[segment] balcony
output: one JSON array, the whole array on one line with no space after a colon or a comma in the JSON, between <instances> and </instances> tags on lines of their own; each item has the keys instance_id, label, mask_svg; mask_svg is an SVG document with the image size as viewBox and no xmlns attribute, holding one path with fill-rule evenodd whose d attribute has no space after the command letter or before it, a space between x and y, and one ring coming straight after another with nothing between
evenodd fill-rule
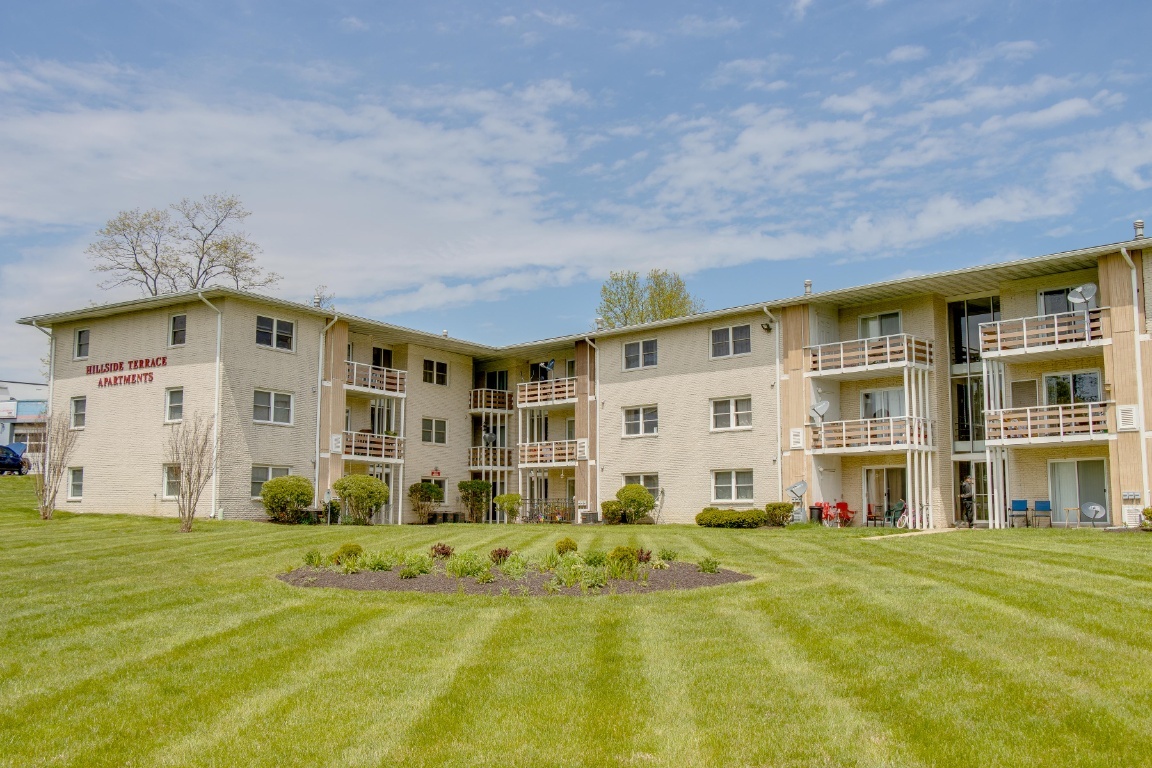
<instances>
[{"instance_id":1,"label":"balcony","mask_svg":"<svg viewBox=\"0 0 1152 768\"><path fill-rule=\"evenodd\" d=\"M513 410L512 393L504 390L484 389L472 389L470 393L470 403L469 407L471 412L492 411L509 411Z\"/></svg>"},{"instance_id":2,"label":"balcony","mask_svg":"<svg viewBox=\"0 0 1152 768\"><path fill-rule=\"evenodd\" d=\"M354 432L344 431L343 436L343 454L346 459L372 461L384 463L398 463L403 460L404 450L404 439L399 437L372 434L364 432Z\"/></svg>"},{"instance_id":3,"label":"balcony","mask_svg":"<svg viewBox=\"0 0 1152 768\"><path fill-rule=\"evenodd\" d=\"M540 467L549 466L575 466L578 459L586 457L586 442L582 440L549 441L548 442L524 443L519 446L519 465L524 466Z\"/></svg>"},{"instance_id":4,"label":"balcony","mask_svg":"<svg viewBox=\"0 0 1152 768\"><path fill-rule=\"evenodd\" d=\"M1096 402L1016 408L985 412L986 432L986 444L998 446L1103 441L1109 439L1109 414L1112 402Z\"/></svg>"},{"instance_id":5,"label":"balcony","mask_svg":"<svg viewBox=\"0 0 1152 768\"><path fill-rule=\"evenodd\" d=\"M505 447L474 446L469 449L469 467L474 470L491 469L510 469L515 468L514 449Z\"/></svg>"},{"instance_id":6,"label":"balcony","mask_svg":"<svg viewBox=\"0 0 1152 768\"><path fill-rule=\"evenodd\" d=\"M369 364L346 361L346 367L345 386L352 391L394 397L401 397L405 396L406 380L406 371L388 368L373 366Z\"/></svg>"},{"instance_id":7,"label":"balcony","mask_svg":"<svg viewBox=\"0 0 1152 768\"><path fill-rule=\"evenodd\" d=\"M980 325L981 356L986 359L1000 359L1025 355L1032 359L1049 359L1073 356L1087 349L1109 343L1110 333L1109 308L1101 308L984 323Z\"/></svg>"},{"instance_id":8,"label":"balcony","mask_svg":"<svg viewBox=\"0 0 1152 768\"><path fill-rule=\"evenodd\" d=\"M895 369L911 366L925 368L932 366L934 358L932 342L916 338L906 333L872 338L822 344L805 348L808 358L806 376L835 376L846 379L859 379L882 375Z\"/></svg>"},{"instance_id":9,"label":"balcony","mask_svg":"<svg viewBox=\"0 0 1152 768\"><path fill-rule=\"evenodd\" d=\"M576 377L549 380L517 384L517 406L522 407L542 407L576 402Z\"/></svg>"},{"instance_id":10,"label":"balcony","mask_svg":"<svg viewBox=\"0 0 1152 768\"><path fill-rule=\"evenodd\" d=\"M927 418L902 416L881 418L826 422L810 425L811 453L818 454L880 453L910 450L930 450L932 446L932 424Z\"/></svg>"}]
</instances>

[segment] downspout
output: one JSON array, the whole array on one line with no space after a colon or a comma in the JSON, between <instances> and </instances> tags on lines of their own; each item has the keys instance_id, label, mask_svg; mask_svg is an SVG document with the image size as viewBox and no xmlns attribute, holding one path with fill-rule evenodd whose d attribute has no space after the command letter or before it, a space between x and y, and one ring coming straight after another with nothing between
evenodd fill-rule
<instances>
[{"instance_id":1,"label":"downspout","mask_svg":"<svg viewBox=\"0 0 1152 768\"><path fill-rule=\"evenodd\" d=\"M48 388L48 400L45 415L45 432L42 450L44 455L40 460L42 472L47 473L50 459L49 453L50 445L48 430L49 419L51 418L53 401L55 367L54 363L55 353L55 341L53 332L40 327L34 319L31 325L49 337L49 365Z\"/></svg>"},{"instance_id":2,"label":"downspout","mask_svg":"<svg viewBox=\"0 0 1152 768\"><path fill-rule=\"evenodd\" d=\"M217 328L215 358L215 393L213 419L213 440L212 463L213 471L212 510L209 516L223 520L223 510L218 505L219 471L218 462L221 383L221 349L222 327L222 311L206 299L202 292L197 292L198 298L217 314Z\"/></svg>"},{"instance_id":3,"label":"downspout","mask_svg":"<svg viewBox=\"0 0 1152 768\"><path fill-rule=\"evenodd\" d=\"M599 475L600 471L599 460L599 419L598 415L600 406L599 395L600 373L598 346L589 337L585 337L585 342L589 344L595 352L593 360L595 368L594 389L595 406L589 400L590 423L595 425L597 457L594 471L589 471L589 483L588 494L590 499L594 496L592 492L595 488L595 501L589 511L595 513L598 519L600 514L599 497Z\"/></svg>"},{"instance_id":4,"label":"downspout","mask_svg":"<svg viewBox=\"0 0 1152 768\"><path fill-rule=\"evenodd\" d=\"M1137 393L1139 404L1139 419L1138 423L1140 438L1140 449L1143 489L1142 505L1147 506L1149 502L1149 469L1147 445L1147 439L1145 435L1145 413L1144 370L1142 362L1140 316L1138 300L1138 290L1137 269L1126 247L1121 246L1120 252L1130 270L1132 298L1133 326L1135 352Z\"/></svg>"},{"instance_id":5,"label":"downspout","mask_svg":"<svg viewBox=\"0 0 1152 768\"><path fill-rule=\"evenodd\" d=\"M324 358L326 343L326 334L339 319L339 315L334 313L332 321L327 324L320 333L318 354L317 393L317 409L316 414L314 472L314 507L318 508L320 496L319 477L319 461L321 449L321 437L320 432Z\"/></svg>"},{"instance_id":6,"label":"downspout","mask_svg":"<svg viewBox=\"0 0 1152 768\"><path fill-rule=\"evenodd\" d=\"M775 337L775 357L776 375L775 379L776 409L775 417L777 438L776 451L777 489L779 500L783 501L784 490L783 486L781 404L781 328L779 320L769 311L768 306L761 307L772 324Z\"/></svg>"}]
</instances>

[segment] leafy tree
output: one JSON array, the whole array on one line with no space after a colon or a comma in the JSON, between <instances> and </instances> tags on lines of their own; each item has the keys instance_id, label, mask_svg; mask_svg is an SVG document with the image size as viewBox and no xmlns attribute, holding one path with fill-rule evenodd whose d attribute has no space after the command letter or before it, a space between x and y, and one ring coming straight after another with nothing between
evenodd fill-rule
<instances>
[{"instance_id":1,"label":"leafy tree","mask_svg":"<svg viewBox=\"0 0 1152 768\"><path fill-rule=\"evenodd\" d=\"M412 503L413 511L421 524L427 524L437 505L443 502L443 492L440 487L433 483L421 482L409 486L409 497Z\"/></svg>"},{"instance_id":2,"label":"leafy tree","mask_svg":"<svg viewBox=\"0 0 1152 768\"><path fill-rule=\"evenodd\" d=\"M458 482L458 489L460 493L460 499L466 509L469 522L483 522L485 508L491 496L492 486L490 482L482 480L467 480Z\"/></svg>"},{"instance_id":3,"label":"leafy tree","mask_svg":"<svg viewBox=\"0 0 1152 768\"><path fill-rule=\"evenodd\" d=\"M216 284L230 284L237 288L259 288L275 284L281 276L258 267L256 259L261 249L239 228L250 214L237 196L212 194L198 200L185 199L164 209L122 211L97 232L98 239L85 249L94 262L93 270L110 275L100 286L106 289L122 285L135 285L147 296L201 288Z\"/></svg>"},{"instance_id":4,"label":"leafy tree","mask_svg":"<svg viewBox=\"0 0 1152 768\"><path fill-rule=\"evenodd\" d=\"M377 478L367 475L346 475L333 482L332 488L345 504L349 524L370 525L372 515L389 500L389 487Z\"/></svg>"},{"instance_id":5,"label":"leafy tree","mask_svg":"<svg viewBox=\"0 0 1152 768\"><path fill-rule=\"evenodd\" d=\"M514 522L518 519L522 498L521 494L515 493L507 493L496 496L493 501L497 506L505 515L505 521L509 523Z\"/></svg>"},{"instance_id":6,"label":"leafy tree","mask_svg":"<svg viewBox=\"0 0 1152 768\"><path fill-rule=\"evenodd\" d=\"M703 310L703 303L689 293L683 280L677 273L659 269L649 271L642 282L638 272L628 270L611 272L609 278L601 287L601 300L597 310L605 325L610 328L684 316Z\"/></svg>"}]
</instances>

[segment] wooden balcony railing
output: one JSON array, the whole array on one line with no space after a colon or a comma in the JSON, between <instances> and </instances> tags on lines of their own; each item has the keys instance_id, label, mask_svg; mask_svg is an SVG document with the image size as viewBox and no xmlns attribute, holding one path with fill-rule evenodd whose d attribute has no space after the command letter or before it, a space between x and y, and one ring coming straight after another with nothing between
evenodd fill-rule
<instances>
[{"instance_id":1,"label":"wooden balcony railing","mask_svg":"<svg viewBox=\"0 0 1152 768\"><path fill-rule=\"evenodd\" d=\"M513 406L512 399L512 393L504 390L484 389L473 389L470 393L470 410L511 410Z\"/></svg>"},{"instance_id":2,"label":"wooden balcony railing","mask_svg":"<svg viewBox=\"0 0 1152 768\"><path fill-rule=\"evenodd\" d=\"M404 394L406 386L406 371L388 368L373 366L369 364L346 361L346 373L345 384L390 394Z\"/></svg>"},{"instance_id":3,"label":"wooden balcony railing","mask_svg":"<svg viewBox=\"0 0 1152 768\"><path fill-rule=\"evenodd\" d=\"M578 455L577 440L526 443L519 445L519 464L524 465L534 465L568 463L574 464L577 460Z\"/></svg>"},{"instance_id":4,"label":"wooden balcony railing","mask_svg":"<svg viewBox=\"0 0 1152 768\"><path fill-rule=\"evenodd\" d=\"M932 443L931 422L925 418L905 416L828 422L810 425L812 451L864 451L872 449L909 448L929 447Z\"/></svg>"},{"instance_id":5,"label":"wooden balcony railing","mask_svg":"<svg viewBox=\"0 0 1152 768\"><path fill-rule=\"evenodd\" d=\"M1022 353L1057 349L1063 346L1103 340L1108 336L1108 307L982 323L980 327L981 355L993 355L1014 352Z\"/></svg>"},{"instance_id":6,"label":"wooden balcony railing","mask_svg":"<svg viewBox=\"0 0 1152 768\"><path fill-rule=\"evenodd\" d=\"M520 519L532 523L573 523L574 519L576 506L573 499L524 499L521 505L520 512Z\"/></svg>"},{"instance_id":7,"label":"wooden balcony railing","mask_svg":"<svg viewBox=\"0 0 1152 768\"><path fill-rule=\"evenodd\" d=\"M576 397L576 377L567 378L517 384L517 405L522 406L541 405L559 401L574 401Z\"/></svg>"},{"instance_id":8,"label":"wooden balcony railing","mask_svg":"<svg viewBox=\"0 0 1152 768\"><path fill-rule=\"evenodd\" d=\"M830 343L806 347L809 358L808 371L822 374L862 371L877 367L890 367L903 364L908 365L930 366L933 361L933 345L930 341L918 339L906 333L887 336Z\"/></svg>"},{"instance_id":9,"label":"wooden balcony railing","mask_svg":"<svg viewBox=\"0 0 1152 768\"><path fill-rule=\"evenodd\" d=\"M474 446L469 449L469 465L474 468L489 467L511 468L515 467L514 454L514 449L505 447Z\"/></svg>"},{"instance_id":10,"label":"wooden balcony railing","mask_svg":"<svg viewBox=\"0 0 1152 768\"><path fill-rule=\"evenodd\" d=\"M404 455L404 439L399 437L344 431L343 436L343 452L345 456L396 461L402 460Z\"/></svg>"},{"instance_id":11,"label":"wooden balcony railing","mask_svg":"<svg viewBox=\"0 0 1152 768\"><path fill-rule=\"evenodd\" d=\"M1107 439L1109 428L1108 419L1111 402L1096 402L1017 408L989 411L985 412L986 440L995 442L1036 440L1057 441L1064 439L1080 440L1097 438Z\"/></svg>"}]
</instances>

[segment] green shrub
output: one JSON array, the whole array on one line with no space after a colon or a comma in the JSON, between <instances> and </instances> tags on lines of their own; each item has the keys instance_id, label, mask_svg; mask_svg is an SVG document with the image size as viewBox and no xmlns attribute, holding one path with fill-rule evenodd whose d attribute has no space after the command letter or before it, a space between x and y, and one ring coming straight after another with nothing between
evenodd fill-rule
<instances>
[{"instance_id":1,"label":"green shrub","mask_svg":"<svg viewBox=\"0 0 1152 768\"><path fill-rule=\"evenodd\" d=\"M541 572L550 571L554 570L560 563L561 558L556 552L552 551L545 554L538 563L538 566Z\"/></svg>"},{"instance_id":2,"label":"green shrub","mask_svg":"<svg viewBox=\"0 0 1152 768\"><path fill-rule=\"evenodd\" d=\"M765 507L765 512L766 524L770 526L781 527L785 526L791 522L793 518L793 505L788 502L774 502L768 503Z\"/></svg>"},{"instance_id":3,"label":"green shrub","mask_svg":"<svg viewBox=\"0 0 1152 768\"><path fill-rule=\"evenodd\" d=\"M638 563L638 554L636 549L629 546L621 545L614 548L607 554L609 573L614 578L622 578L621 573L631 573L636 570Z\"/></svg>"},{"instance_id":4,"label":"green shrub","mask_svg":"<svg viewBox=\"0 0 1152 768\"><path fill-rule=\"evenodd\" d=\"M577 544L573 539L566 537L557 541L555 545L555 550L558 555L563 556L570 552L576 552L578 548Z\"/></svg>"},{"instance_id":5,"label":"green shrub","mask_svg":"<svg viewBox=\"0 0 1152 768\"><path fill-rule=\"evenodd\" d=\"M394 551L379 551L367 553L360 558L360 562L361 566L364 570L377 572L384 571L391 571L402 558Z\"/></svg>"},{"instance_id":6,"label":"green shrub","mask_svg":"<svg viewBox=\"0 0 1152 768\"><path fill-rule=\"evenodd\" d=\"M634 524L641 525L652 525L656 524L655 519L649 514L647 514L634 521Z\"/></svg>"},{"instance_id":7,"label":"green shrub","mask_svg":"<svg viewBox=\"0 0 1152 768\"><path fill-rule=\"evenodd\" d=\"M368 475L346 475L333 483L333 489L344 503L347 513L347 522L354 524L370 524L372 515L389 500L389 487L378 479Z\"/></svg>"},{"instance_id":8,"label":"green shrub","mask_svg":"<svg viewBox=\"0 0 1152 768\"><path fill-rule=\"evenodd\" d=\"M602 588L607 586L608 573L606 567L589 567L584 570L580 584L585 588Z\"/></svg>"},{"instance_id":9,"label":"green shrub","mask_svg":"<svg viewBox=\"0 0 1152 768\"><path fill-rule=\"evenodd\" d=\"M1142 527L1148 528L1152 528L1152 507L1148 507L1143 509L1142 514Z\"/></svg>"},{"instance_id":10,"label":"green shrub","mask_svg":"<svg viewBox=\"0 0 1152 768\"><path fill-rule=\"evenodd\" d=\"M607 561L607 553L602 550L589 550L583 554L584 563L591 567L601 567L605 565Z\"/></svg>"},{"instance_id":11,"label":"green shrub","mask_svg":"<svg viewBox=\"0 0 1152 768\"><path fill-rule=\"evenodd\" d=\"M629 484L619 489L616 494L616 500L621 504L621 523L637 523L654 509L656 500L648 490L639 484Z\"/></svg>"},{"instance_id":12,"label":"green shrub","mask_svg":"<svg viewBox=\"0 0 1152 768\"><path fill-rule=\"evenodd\" d=\"M765 511L757 509L738 510L711 508L707 508L696 516L696 524L705 527L732 528L756 528L767 524L767 516Z\"/></svg>"},{"instance_id":13,"label":"green shrub","mask_svg":"<svg viewBox=\"0 0 1152 768\"><path fill-rule=\"evenodd\" d=\"M483 522L485 511L491 497L492 483L482 480L465 480L458 483L458 490L460 494L460 501L465 506L467 521L474 523Z\"/></svg>"},{"instance_id":14,"label":"green shrub","mask_svg":"<svg viewBox=\"0 0 1152 768\"><path fill-rule=\"evenodd\" d=\"M651 560L649 564L650 568L654 570L663 570L669 568L668 563L661 558L657 557Z\"/></svg>"},{"instance_id":15,"label":"green shrub","mask_svg":"<svg viewBox=\"0 0 1152 768\"><path fill-rule=\"evenodd\" d=\"M492 572L490 568L487 568L475 577L476 583L481 584L491 583L495 581L496 577Z\"/></svg>"},{"instance_id":16,"label":"green shrub","mask_svg":"<svg viewBox=\"0 0 1152 768\"><path fill-rule=\"evenodd\" d=\"M329 562L336 565L342 564L345 559L360 557L365 553L361 545L354 543L345 543L338 548L333 554L329 556Z\"/></svg>"},{"instance_id":17,"label":"green shrub","mask_svg":"<svg viewBox=\"0 0 1152 768\"><path fill-rule=\"evenodd\" d=\"M635 562L624 560L619 560L609 559L606 568L606 573L609 579L634 579L638 570Z\"/></svg>"},{"instance_id":18,"label":"green shrub","mask_svg":"<svg viewBox=\"0 0 1152 768\"><path fill-rule=\"evenodd\" d=\"M419 523L427 525L436 507L444 501L443 492L440 487L432 483L419 482L410 486L408 493L412 506L413 511Z\"/></svg>"},{"instance_id":19,"label":"green shrub","mask_svg":"<svg viewBox=\"0 0 1152 768\"><path fill-rule=\"evenodd\" d=\"M318 550L310 550L304 554L304 565L308 567L317 568L322 568L326 565L324 558Z\"/></svg>"},{"instance_id":20,"label":"green shrub","mask_svg":"<svg viewBox=\"0 0 1152 768\"><path fill-rule=\"evenodd\" d=\"M510 579L515 580L519 580L523 578L527 572L528 564L527 558L518 553L513 553L500 564L499 568L504 575Z\"/></svg>"},{"instance_id":21,"label":"green shrub","mask_svg":"<svg viewBox=\"0 0 1152 768\"><path fill-rule=\"evenodd\" d=\"M314 496L312 483L305 477L298 475L288 475L270 479L262 484L261 497L266 512L273 521L282 523L299 524L307 515L307 507L312 503Z\"/></svg>"},{"instance_id":22,"label":"green shrub","mask_svg":"<svg viewBox=\"0 0 1152 768\"><path fill-rule=\"evenodd\" d=\"M422 571L416 566L409 564L405 564L401 569L398 576L402 579L408 579L415 578L422 574Z\"/></svg>"},{"instance_id":23,"label":"green shrub","mask_svg":"<svg viewBox=\"0 0 1152 768\"><path fill-rule=\"evenodd\" d=\"M364 570L361 556L350 556L342 559L340 566L341 569L344 574L353 574Z\"/></svg>"},{"instance_id":24,"label":"green shrub","mask_svg":"<svg viewBox=\"0 0 1152 768\"><path fill-rule=\"evenodd\" d=\"M587 568L581 559L573 553L561 557L561 561L556 570L556 580L565 587L572 587L582 583Z\"/></svg>"},{"instance_id":25,"label":"green shrub","mask_svg":"<svg viewBox=\"0 0 1152 768\"><path fill-rule=\"evenodd\" d=\"M414 575L429 574L433 572L433 560L429 555L422 553L407 553L403 559L402 575L404 570L408 570L414 573Z\"/></svg>"},{"instance_id":26,"label":"green shrub","mask_svg":"<svg viewBox=\"0 0 1152 768\"><path fill-rule=\"evenodd\" d=\"M622 522L623 508L620 502L616 500L607 500L601 503L602 515L604 523L610 525L620 524Z\"/></svg>"},{"instance_id":27,"label":"green shrub","mask_svg":"<svg viewBox=\"0 0 1152 768\"><path fill-rule=\"evenodd\" d=\"M514 522L518 519L522 498L520 494L514 493L497 495L493 500L496 505L505 515L506 522L510 523Z\"/></svg>"},{"instance_id":28,"label":"green shrub","mask_svg":"<svg viewBox=\"0 0 1152 768\"><path fill-rule=\"evenodd\" d=\"M444 569L447 574L457 578L476 577L489 570L491 566L490 561L473 552L457 553L447 559L444 565Z\"/></svg>"},{"instance_id":29,"label":"green shrub","mask_svg":"<svg viewBox=\"0 0 1152 768\"><path fill-rule=\"evenodd\" d=\"M677 560L679 556L678 551L668 548L662 548L658 551L657 555L660 560L667 562L673 562Z\"/></svg>"},{"instance_id":30,"label":"green shrub","mask_svg":"<svg viewBox=\"0 0 1152 768\"><path fill-rule=\"evenodd\" d=\"M706 557L699 561L698 565L700 572L714 574L719 573L720 567L720 563L716 560L710 557Z\"/></svg>"}]
</instances>

